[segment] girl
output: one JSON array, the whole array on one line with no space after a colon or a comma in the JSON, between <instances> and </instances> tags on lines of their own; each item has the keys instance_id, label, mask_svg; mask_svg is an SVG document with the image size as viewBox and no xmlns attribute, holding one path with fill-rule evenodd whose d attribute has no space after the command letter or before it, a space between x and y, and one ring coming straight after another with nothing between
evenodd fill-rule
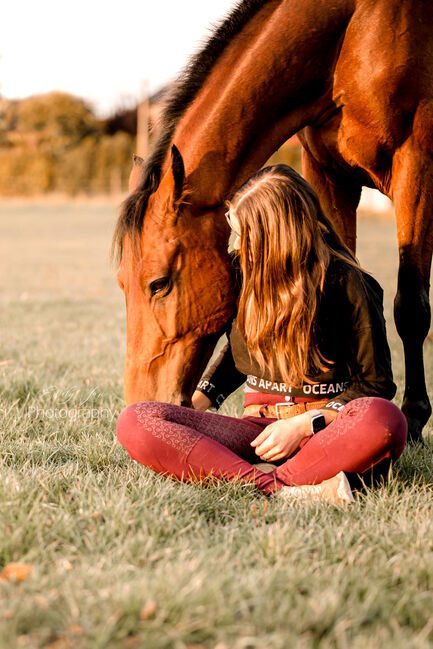
<instances>
[{"instance_id":1,"label":"girl","mask_svg":"<svg viewBox=\"0 0 433 649\"><path fill-rule=\"evenodd\" d=\"M386 476L391 462L402 454L407 435L407 422L399 409L389 401L395 393L382 304L383 293L378 283L363 271L323 213L313 189L300 175L284 164L261 169L233 195L226 217L235 237L233 245L237 257L240 288L237 313L228 330L228 344L200 382L192 400L195 410L163 403L145 402L131 405L122 412L117 423L117 437L133 458L159 473L187 481L215 477L252 482L265 494L276 494L287 499L300 498L320 499L339 504L354 500L350 489L360 478ZM218 408L226 397L246 380L243 419L204 412L211 404ZM273 465L253 465L258 458Z\"/></svg>"}]
</instances>

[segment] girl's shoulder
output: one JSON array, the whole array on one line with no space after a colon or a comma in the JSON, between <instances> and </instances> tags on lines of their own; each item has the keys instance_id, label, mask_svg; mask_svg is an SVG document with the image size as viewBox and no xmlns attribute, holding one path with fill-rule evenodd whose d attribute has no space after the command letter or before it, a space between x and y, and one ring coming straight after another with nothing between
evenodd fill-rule
<instances>
[{"instance_id":1,"label":"girl's shoulder","mask_svg":"<svg viewBox=\"0 0 433 649\"><path fill-rule=\"evenodd\" d=\"M359 298L363 296L381 303L383 302L383 290L380 284L370 273L358 266L343 258L333 256L328 267L326 278L326 282L331 290L333 288L340 291L344 291L348 296L356 296Z\"/></svg>"}]
</instances>

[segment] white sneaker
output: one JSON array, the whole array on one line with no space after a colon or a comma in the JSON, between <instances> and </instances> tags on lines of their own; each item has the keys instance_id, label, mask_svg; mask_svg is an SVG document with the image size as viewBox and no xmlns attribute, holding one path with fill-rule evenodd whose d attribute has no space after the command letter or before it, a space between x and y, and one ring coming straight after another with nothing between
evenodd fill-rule
<instances>
[{"instance_id":1,"label":"white sneaker","mask_svg":"<svg viewBox=\"0 0 433 649\"><path fill-rule=\"evenodd\" d=\"M287 501L295 499L306 499L331 503L337 505L344 505L355 501L347 478L344 472L340 472L333 477L315 485L287 486L282 487L275 495Z\"/></svg>"}]
</instances>

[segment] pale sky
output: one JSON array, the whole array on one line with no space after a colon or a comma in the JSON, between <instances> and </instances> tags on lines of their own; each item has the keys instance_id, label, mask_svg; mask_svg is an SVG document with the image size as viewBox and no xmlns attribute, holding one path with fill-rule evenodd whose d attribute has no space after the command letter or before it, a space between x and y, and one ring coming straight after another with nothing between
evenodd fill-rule
<instances>
[{"instance_id":1,"label":"pale sky","mask_svg":"<svg viewBox=\"0 0 433 649\"><path fill-rule=\"evenodd\" d=\"M206 37L213 22L217 22L236 4L236 0L14 0L5 0L0 15L0 94L11 99L54 90L63 90L82 97L90 102L99 114L104 114L126 103L130 105L138 98L142 80L148 79L152 93L177 75L189 57Z\"/></svg>"}]
</instances>

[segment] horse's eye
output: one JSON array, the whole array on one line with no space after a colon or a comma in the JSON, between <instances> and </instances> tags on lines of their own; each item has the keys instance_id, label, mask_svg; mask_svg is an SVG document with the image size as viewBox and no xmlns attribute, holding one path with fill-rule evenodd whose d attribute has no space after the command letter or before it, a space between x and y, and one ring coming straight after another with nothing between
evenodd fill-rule
<instances>
[{"instance_id":1,"label":"horse's eye","mask_svg":"<svg viewBox=\"0 0 433 649\"><path fill-rule=\"evenodd\" d=\"M162 277L155 280L150 283L149 287L151 296L157 295L161 297L169 292L171 286L171 282L170 277Z\"/></svg>"}]
</instances>

